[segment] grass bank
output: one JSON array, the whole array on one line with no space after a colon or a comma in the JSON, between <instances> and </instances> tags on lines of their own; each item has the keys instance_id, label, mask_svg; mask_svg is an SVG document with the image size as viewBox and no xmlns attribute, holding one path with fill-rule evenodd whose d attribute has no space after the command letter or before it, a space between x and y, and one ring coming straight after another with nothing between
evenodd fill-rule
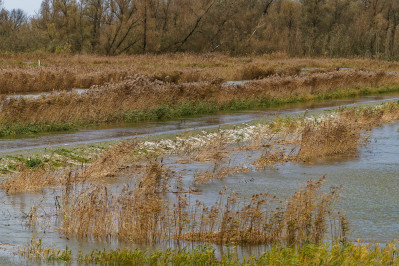
<instances>
[{"instance_id":1,"label":"grass bank","mask_svg":"<svg viewBox=\"0 0 399 266\"><path fill-rule=\"evenodd\" d=\"M174 250L159 250L151 252L138 249L134 250L124 249L108 250L95 250L88 254L80 253L76 256L69 250L61 250L45 249L38 245L33 253L25 253L24 255L32 260L39 262L76 262L82 264L132 265L395 265L399 264L398 249L395 244L388 244L383 246L375 245L369 245L361 243L347 244L341 244L337 243L331 246L321 245L307 245L299 247L289 246L272 246L264 253L257 256L240 256L232 249L228 252L222 255L218 255L215 248L208 246L199 246L192 250L186 248Z\"/></svg>"},{"instance_id":2,"label":"grass bank","mask_svg":"<svg viewBox=\"0 0 399 266\"><path fill-rule=\"evenodd\" d=\"M165 103L150 109L144 110L134 109L122 111L116 110L99 117L92 117L86 120L83 115L77 119L70 118L66 121L60 120L55 120L35 122L28 118L26 122L19 120L11 119L7 119L3 116L3 123L0 123L0 137L31 135L43 133L72 131L97 126L103 124L118 123L122 122L127 123L137 123L147 121L157 121L177 119L191 116L213 114L222 111L236 111L276 107L284 107L290 104L316 102L321 102L336 99L345 99L371 95L380 95L388 93L395 93L399 92L399 85L383 85L385 86L341 89L331 91L315 93L306 93L298 95L290 95L277 97L263 96L250 98L234 99L222 103L214 100L203 100L189 101L175 104Z\"/></svg>"}]
</instances>

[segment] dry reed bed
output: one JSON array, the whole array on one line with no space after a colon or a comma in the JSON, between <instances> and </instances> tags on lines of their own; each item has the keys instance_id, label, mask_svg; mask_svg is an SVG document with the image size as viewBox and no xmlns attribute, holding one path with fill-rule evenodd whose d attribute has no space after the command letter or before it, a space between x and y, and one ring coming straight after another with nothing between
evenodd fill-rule
<instances>
[{"instance_id":1,"label":"dry reed bed","mask_svg":"<svg viewBox=\"0 0 399 266\"><path fill-rule=\"evenodd\" d=\"M215 133L184 137L173 140L164 140L156 142L144 142L132 141L122 143L108 151L87 169L58 176L57 182L62 183L62 195L58 212L61 221L60 230L65 237L102 240L115 240L146 243L153 243L166 240L181 240L244 244L286 243L293 244L319 243L324 240L330 223L338 227L331 232L340 232L334 237L345 238L348 227L346 219L332 214L334 204L338 198L340 188L333 188L328 192L322 192L321 188L324 178L317 181L310 181L285 202L281 202L273 196L266 194L258 194L244 200L239 194L223 189L214 205L209 206L199 201L193 201L191 194L197 192L189 187L181 186L181 177L157 160L146 164L145 171L140 171L129 177L135 181L133 188L126 186L119 191L108 187L95 180L102 176L117 176L119 171L136 160L155 158L160 155L178 154L184 157L189 155L192 160L222 162L232 144L237 150L258 150L264 148L269 149L271 145L300 145L296 154L285 154L284 160L311 160L316 158L350 154L356 152L358 144L362 141L360 131L374 126L399 119L399 105L395 103L388 103L379 106L341 109L329 115L292 120L276 120L267 125L259 125L221 131ZM49 185L55 180L40 177L40 172L48 174L45 170L38 170L37 175L24 173L14 181L3 183L3 189L8 189L9 193L25 189L24 184L31 182L29 176L38 181L29 188ZM277 158L268 165L280 162Z\"/></svg>"},{"instance_id":2,"label":"dry reed bed","mask_svg":"<svg viewBox=\"0 0 399 266\"><path fill-rule=\"evenodd\" d=\"M357 107L340 109L330 114L313 117L294 119L284 119L278 118L270 123L264 124L246 125L237 128L220 130L212 133L204 132L198 134L178 136L172 139L163 139L156 141L142 141L136 140L124 141L110 148L97 157L93 162L84 168L83 177L88 180L101 180L115 178L131 170L141 171L142 165L147 161L162 157L167 158L173 156L179 158L175 163L184 164L192 162L201 162L209 165L209 169L205 171L197 171L193 184L205 183L223 179L235 173L243 173L253 170L252 166L260 169L288 162L310 162L316 159L347 156L356 156L359 145L365 142L364 131L380 124L399 120L399 106L396 102L370 107ZM30 183L40 191L41 185L34 185L41 182L45 187L48 181L46 177L35 177L43 172L26 169L19 174L18 173L3 182L2 187L10 193L23 190L25 183ZM254 161L247 161L238 165L230 164L233 152L250 155L254 152L262 153L260 157ZM65 177L57 175L51 182L61 184L65 181ZM31 177L35 178L34 182L25 181Z\"/></svg>"},{"instance_id":3,"label":"dry reed bed","mask_svg":"<svg viewBox=\"0 0 399 266\"><path fill-rule=\"evenodd\" d=\"M334 188L328 193L321 193L320 189L324 178L318 181L310 181L285 203L281 203L269 194L257 194L247 201L234 192L221 191L218 198L213 206L208 206L201 201L192 202L187 190L181 187L174 188L176 198L172 199L168 196L171 191L171 180L175 178L169 169L158 163L149 163L145 174L137 180L135 188L130 190L126 187L118 194L110 193L106 186L76 183L71 180L65 188L62 199L62 206L60 216L64 218L60 229L66 237L74 236L81 238L108 240L116 239L125 241L151 243L172 239L204 242L246 244L286 243L302 245L308 243L319 243L324 240L329 224L333 224L339 227L339 238L345 238L348 229L345 217L332 216L332 207L338 197L338 188ZM293 160L345 154L356 150L360 140L360 127L353 126L353 121L347 116L349 109L330 116L316 119L312 118L305 119L300 123L292 122L262 129L271 132L280 132L282 126L288 129L283 134L296 132L295 125L301 128L301 148L297 155L292 156ZM213 143L205 142L197 137L197 143L204 148L195 153L194 160L203 160L204 156L197 157L205 150L209 151L211 145L216 153L220 153L231 139L226 138L219 132L214 137ZM388 104L381 108L373 108L399 114L399 105ZM124 157L129 151L118 146L114 153L108 153L104 158L108 158L115 154ZM260 144L257 133L245 137L253 143ZM357 118L369 115L370 107L357 112ZM211 151L209 157L220 162L223 157ZM193 152L191 148L183 153ZM356 143L347 147L347 143ZM105 162L103 157L99 162ZM391 114L390 118L396 117Z\"/></svg>"},{"instance_id":4,"label":"dry reed bed","mask_svg":"<svg viewBox=\"0 0 399 266\"><path fill-rule=\"evenodd\" d=\"M0 188L8 194L20 193L24 193L34 191L38 191L45 187L49 187L58 185L62 185L58 182L60 173L55 173L50 169L42 168L31 170L25 168L21 170L21 172L13 175L6 181L1 184Z\"/></svg>"},{"instance_id":5,"label":"dry reed bed","mask_svg":"<svg viewBox=\"0 0 399 266\"><path fill-rule=\"evenodd\" d=\"M179 85L152 80L146 76L136 75L122 82L93 87L85 94L65 93L51 95L37 99L7 99L2 101L2 108L0 114L0 123L5 124L16 123L20 124L41 123L73 123L77 121L94 122L108 122L120 120L129 121L139 120L144 115L145 119L157 119L168 118L174 111L176 116L192 113L193 106L189 104L203 104L213 110L223 109L237 101L257 102L262 101L271 103L275 100L288 100L294 97L299 97L312 99L321 93L328 93L348 89L367 87L376 87L384 85L396 85L398 80L396 76L386 74L382 72L375 73L353 70L344 72L320 73L302 77L281 77L275 76L267 79L249 83L242 86L236 86L224 87L217 83L206 83L195 85ZM177 110L172 109L176 105Z\"/></svg>"},{"instance_id":6,"label":"dry reed bed","mask_svg":"<svg viewBox=\"0 0 399 266\"><path fill-rule=\"evenodd\" d=\"M22 92L63 90L74 88L87 88L93 85L99 85L112 81L116 82L129 75L136 73L150 76L154 79L176 83L218 80L249 80L263 78L273 75L286 76L299 74L302 68L310 68L306 75L314 73L334 71L341 67L362 68L377 71L381 69L388 70L399 70L398 63L378 60L358 59L292 58L267 56L247 57L231 57L219 54L206 54L202 55L188 54L143 55L108 57L80 55L76 56L60 56L43 54L39 56L29 55L9 56L3 55L0 59L0 81L0 94ZM32 61L36 62L40 58L42 62L41 68L21 64L20 62ZM16 67L12 62L18 62Z\"/></svg>"},{"instance_id":7,"label":"dry reed bed","mask_svg":"<svg viewBox=\"0 0 399 266\"><path fill-rule=\"evenodd\" d=\"M124 188L119 194L110 192L105 186L85 184L78 185L71 180L66 186L63 192L59 216L62 217L60 231L67 237L75 237L87 239L128 241L138 243L154 243L166 240L179 240L200 241L220 243L252 244L283 243L294 244L319 243L324 239L328 228L327 224L332 215L332 207L339 195L336 187L326 194L320 191L323 179L316 181L311 180L286 202L281 203L275 198L267 194L256 194L246 202L233 192L221 191L218 200L210 207L199 201L191 202L187 194L176 193L176 200L166 196L169 191L171 178L170 171L160 164L155 162L148 165L146 173L138 180L134 189Z\"/></svg>"},{"instance_id":8,"label":"dry reed bed","mask_svg":"<svg viewBox=\"0 0 399 266\"><path fill-rule=\"evenodd\" d=\"M26 67L22 68L14 68L0 69L0 94L24 93L29 92L46 92L68 90L74 88L89 88L93 85L102 85L108 82L117 82L123 80L128 76L135 73L134 70L121 70L109 69L97 70L72 67Z\"/></svg>"}]
</instances>

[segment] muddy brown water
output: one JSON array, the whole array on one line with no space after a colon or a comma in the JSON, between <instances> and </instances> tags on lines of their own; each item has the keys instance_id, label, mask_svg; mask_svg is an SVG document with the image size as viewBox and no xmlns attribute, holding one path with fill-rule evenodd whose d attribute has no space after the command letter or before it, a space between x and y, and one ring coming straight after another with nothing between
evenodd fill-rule
<instances>
[{"instance_id":1,"label":"muddy brown water","mask_svg":"<svg viewBox=\"0 0 399 266\"><path fill-rule=\"evenodd\" d=\"M219 191L226 186L246 196L258 193L269 193L283 199L292 195L297 188L311 178L315 179L327 175L326 187L333 185L343 185L343 197L338 206L345 211L350 223L350 236L353 241L359 238L365 242L382 243L399 238L399 192L399 122L375 128L370 132L370 143L361 147L358 157L338 160L317 162L312 165L288 164L264 170L234 175L222 181L196 186L203 192L193 198L211 204L215 202ZM123 247L158 248L192 246L196 244L181 242L179 244L170 242L150 247L124 244L115 242L111 243L100 243L61 238L57 231L57 220L51 218L55 211L55 197L60 194L59 189L47 189L41 193L21 193L13 195L6 195L0 190L0 264L8 265L22 263L16 253L32 238L34 232L24 224L24 217L34 205L40 205L49 218L44 233L36 234L43 237L43 245L63 249L67 246L76 253L79 249L86 252L96 249ZM172 132L192 128L215 126L220 124L245 122L265 116L273 117L277 114L285 114L300 113L307 109L323 110L336 106L357 103L372 103L390 100L397 100L397 95L388 95L377 97L368 97L352 100L343 100L304 106L296 106L283 110L263 110L225 114L187 119L182 121L175 121L155 123L144 123L141 127L105 129L21 139L1 140L1 149L22 149L24 144L29 148L42 146L44 141L53 140L54 145L108 140L137 135L138 129L144 134ZM196 169L208 170L210 165L197 163L185 165L176 165L176 170L186 170L184 181L189 186ZM241 254L257 254L266 248L260 247L238 247ZM242 159L238 153L233 159L238 162ZM226 247L218 247L220 253L225 251ZM85 137L88 133L92 137ZM40 233L44 229L39 227Z\"/></svg>"}]
</instances>

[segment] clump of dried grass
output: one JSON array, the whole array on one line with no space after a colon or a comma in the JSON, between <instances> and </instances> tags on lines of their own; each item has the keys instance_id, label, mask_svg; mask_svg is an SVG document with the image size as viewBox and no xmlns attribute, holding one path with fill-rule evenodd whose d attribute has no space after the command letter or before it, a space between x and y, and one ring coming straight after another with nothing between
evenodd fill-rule
<instances>
[{"instance_id":1,"label":"clump of dried grass","mask_svg":"<svg viewBox=\"0 0 399 266\"><path fill-rule=\"evenodd\" d=\"M274 68L270 67L266 69L263 69L256 65L252 64L248 66L246 66L242 69L242 73L241 80L252 80L265 78L276 74L276 70Z\"/></svg>"},{"instance_id":2,"label":"clump of dried grass","mask_svg":"<svg viewBox=\"0 0 399 266\"><path fill-rule=\"evenodd\" d=\"M291 160L292 158L291 153L287 155L287 151L284 148L280 147L267 147L264 152L254 163L254 164L258 169L275 166L276 164L281 163L285 163Z\"/></svg>"},{"instance_id":3,"label":"clump of dried grass","mask_svg":"<svg viewBox=\"0 0 399 266\"><path fill-rule=\"evenodd\" d=\"M88 178L93 179L100 179L110 177L114 177L120 172L122 172L128 168L132 164L133 158L138 147L138 142L134 140L132 141L123 141L120 143L107 150L96 160L85 169L83 174Z\"/></svg>"},{"instance_id":4,"label":"clump of dried grass","mask_svg":"<svg viewBox=\"0 0 399 266\"><path fill-rule=\"evenodd\" d=\"M0 188L4 190L5 192L9 194L23 192L31 192L38 191L46 187L54 186L60 184L60 175L54 172L49 169L45 168L28 169L24 168L18 173L10 177L5 181L1 184Z\"/></svg>"},{"instance_id":5,"label":"clump of dried grass","mask_svg":"<svg viewBox=\"0 0 399 266\"><path fill-rule=\"evenodd\" d=\"M236 166L234 167L226 166L222 163L224 162L215 162L214 166L210 170L204 171L198 170L194 175L194 177L193 184L196 185L213 182L213 181L218 180L222 180L229 176L230 176L237 173L245 173L251 171L251 168L244 166Z\"/></svg>"},{"instance_id":6,"label":"clump of dried grass","mask_svg":"<svg viewBox=\"0 0 399 266\"><path fill-rule=\"evenodd\" d=\"M335 119L328 119L319 123L311 122L306 123L303 130L300 146L297 159L306 161L312 159L329 157L339 155L355 155L362 139L361 136L361 128L353 121L342 118Z\"/></svg>"},{"instance_id":7,"label":"clump of dried grass","mask_svg":"<svg viewBox=\"0 0 399 266\"><path fill-rule=\"evenodd\" d=\"M221 197L215 205L211 207L207 207L203 203L199 202L195 205L191 222L189 226L190 230L180 236L179 239L220 243L255 244L261 244L281 242L291 244L320 243L324 238L328 228L327 223L330 214L333 210L332 207L338 197L338 188L334 188L327 194L322 193L320 189L324 179L308 181L307 185L299 189L292 198L289 199L286 204L280 205L275 198L267 194L261 194L253 195L249 203L243 204L238 195L226 195L222 192Z\"/></svg>"},{"instance_id":8,"label":"clump of dried grass","mask_svg":"<svg viewBox=\"0 0 399 266\"><path fill-rule=\"evenodd\" d=\"M328 227L327 223L328 217L333 211L332 207L337 199L338 193L340 189L339 187L332 187L329 193L324 194L320 192L321 187L326 177L324 177L319 180L309 180L305 187L300 188L288 202L284 215L283 224L286 226L284 234L285 234L287 243L291 244L320 243L323 239Z\"/></svg>"},{"instance_id":9,"label":"clump of dried grass","mask_svg":"<svg viewBox=\"0 0 399 266\"><path fill-rule=\"evenodd\" d=\"M166 200L160 196L169 188L169 172L158 163L155 162L148 165L146 172L142 178L138 180L133 190L126 187L121 191L119 195L114 195L106 186L84 183L79 185L71 182L67 182L61 198L61 204L60 217L62 217L61 232L66 236L75 236L81 238L90 238L108 240L115 239L139 242L150 242L158 240L164 235L162 230L163 222L167 217Z\"/></svg>"}]
</instances>

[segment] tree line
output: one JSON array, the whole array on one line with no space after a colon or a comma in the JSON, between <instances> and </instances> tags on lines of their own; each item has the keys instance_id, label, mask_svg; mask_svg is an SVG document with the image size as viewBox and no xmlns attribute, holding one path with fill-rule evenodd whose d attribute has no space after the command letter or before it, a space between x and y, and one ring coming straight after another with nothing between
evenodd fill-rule
<instances>
[{"instance_id":1,"label":"tree line","mask_svg":"<svg viewBox=\"0 0 399 266\"><path fill-rule=\"evenodd\" d=\"M347 57L357 56L390 59L399 59L399 0L43 0L40 10L36 15L29 17L21 10L6 10L0 6L0 50L17 52L41 50L50 52L93 53L109 55L146 53L191 52L221 52L236 55L280 52L293 56L314 56Z\"/></svg>"}]
</instances>

